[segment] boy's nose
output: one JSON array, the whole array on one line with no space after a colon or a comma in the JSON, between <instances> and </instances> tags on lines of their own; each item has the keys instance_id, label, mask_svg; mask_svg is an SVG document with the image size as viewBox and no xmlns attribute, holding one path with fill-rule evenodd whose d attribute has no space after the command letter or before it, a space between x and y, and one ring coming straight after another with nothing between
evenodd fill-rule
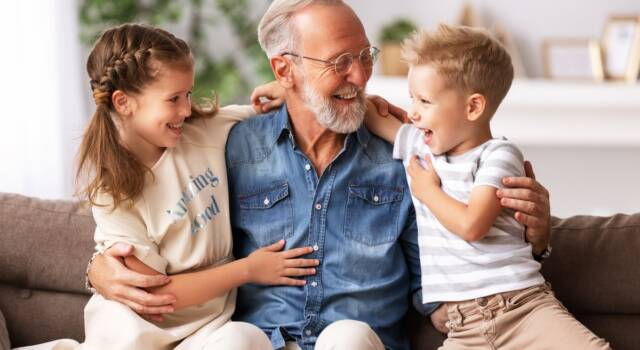
<instances>
[{"instance_id":1,"label":"boy's nose","mask_svg":"<svg viewBox=\"0 0 640 350\"><path fill-rule=\"evenodd\" d=\"M410 117L408 118L415 122L416 121L417 121L420 119L420 115L412 108L409 112L408 116Z\"/></svg>"}]
</instances>

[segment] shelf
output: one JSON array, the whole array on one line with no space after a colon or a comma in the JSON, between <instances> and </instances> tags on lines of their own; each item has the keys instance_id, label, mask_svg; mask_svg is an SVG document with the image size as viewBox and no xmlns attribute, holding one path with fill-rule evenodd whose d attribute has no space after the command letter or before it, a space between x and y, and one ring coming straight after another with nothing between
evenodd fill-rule
<instances>
[{"instance_id":1,"label":"shelf","mask_svg":"<svg viewBox=\"0 0 640 350\"><path fill-rule=\"evenodd\" d=\"M640 147L640 84L575 82L540 80L515 80L509 92L492 121L493 136L505 136L519 145L544 146L592 146L615 147ZM375 76L370 79L367 89L368 93L381 95L393 103L407 109L410 105L406 78L398 78Z\"/></svg>"}]
</instances>

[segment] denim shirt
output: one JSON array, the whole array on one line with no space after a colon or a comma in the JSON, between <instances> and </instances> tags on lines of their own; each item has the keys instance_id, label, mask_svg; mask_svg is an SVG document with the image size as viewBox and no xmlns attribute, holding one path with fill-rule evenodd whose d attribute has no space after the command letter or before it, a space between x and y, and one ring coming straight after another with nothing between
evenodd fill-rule
<instances>
[{"instance_id":1,"label":"denim shirt","mask_svg":"<svg viewBox=\"0 0 640 350\"><path fill-rule=\"evenodd\" d=\"M321 331L333 321L351 319L366 322L379 336L388 349L409 349L409 343L403 322L410 300L410 293L420 293L420 271L415 214L402 163L392 159L392 146L369 133L364 126L346 137L344 147L320 177L310 161L295 143L287 110L284 105L279 111L243 121L233 128L227 142L227 160L232 224L236 259L246 257L258 248L269 245L281 239L286 239L285 249L312 245L314 252L304 257L320 259L316 274L306 277L306 286L266 286L247 284L239 288L235 320L244 321L257 325L269 335L275 350L284 347L286 341L295 340L302 349L312 349Z\"/></svg>"}]
</instances>

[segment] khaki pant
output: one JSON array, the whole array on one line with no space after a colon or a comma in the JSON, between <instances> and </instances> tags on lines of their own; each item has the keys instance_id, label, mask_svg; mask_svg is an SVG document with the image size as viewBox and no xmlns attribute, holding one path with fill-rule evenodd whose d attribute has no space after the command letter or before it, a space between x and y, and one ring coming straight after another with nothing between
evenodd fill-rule
<instances>
[{"instance_id":1,"label":"khaki pant","mask_svg":"<svg viewBox=\"0 0 640 350\"><path fill-rule=\"evenodd\" d=\"M609 343L594 334L572 316L567 310L555 297L548 285L540 285L516 291L497 294L487 297L460 302L446 303L449 319L446 325L449 329L448 338L439 349L443 350L462 349L565 349L569 350L610 349Z\"/></svg>"},{"instance_id":2,"label":"khaki pant","mask_svg":"<svg viewBox=\"0 0 640 350\"><path fill-rule=\"evenodd\" d=\"M384 350L385 348L381 340L368 324L360 321L350 320L340 320L332 323L321 332L316 342L315 350ZM284 350L300 350L299 346L294 342L287 342Z\"/></svg>"}]
</instances>

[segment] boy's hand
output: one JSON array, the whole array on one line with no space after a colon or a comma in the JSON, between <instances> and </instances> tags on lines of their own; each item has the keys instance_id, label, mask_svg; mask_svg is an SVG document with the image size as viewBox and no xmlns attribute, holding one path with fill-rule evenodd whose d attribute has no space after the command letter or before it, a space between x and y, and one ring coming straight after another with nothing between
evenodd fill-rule
<instances>
[{"instance_id":1,"label":"boy's hand","mask_svg":"<svg viewBox=\"0 0 640 350\"><path fill-rule=\"evenodd\" d=\"M253 91L251 95L251 100L252 106L257 113L265 113L273 109L280 107L285 101L285 89L276 80L271 82L257 86Z\"/></svg>"},{"instance_id":2,"label":"boy's hand","mask_svg":"<svg viewBox=\"0 0 640 350\"><path fill-rule=\"evenodd\" d=\"M422 166L421 161L418 155L414 155L410 160L409 166L407 168L407 172L411 178L411 191L413 195L422 201L422 197L426 195L427 192L431 191L435 188L440 188L441 184L441 181L432 164L431 155L423 159L426 164L426 168Z\"/></svg>"},{"instance_id":3,"label":"boy's hand","mask_svg":"<svg viewBox=\"0 0 640 350\"><path fill-rule=\"evenodd\" d=\"M448 313L446 305L442 303L434 312L429 315L431 322L435 329L442 333L448 333L449 329L447 328L446 324L448 320Z\"/></svg>"},{"instance_id":4,"label":"boy's hand","mask_svg":"<svg viewBox=\"0 0 640 350\"><path fill-rule=\"evenodd\" d=\"M271 245L257 250L246 258L248 264L250 280L252 282L265 285L284 285L303 286L306 281L289 277L312 275L316 273L314 266L320 265L318 259L302 259L298 257L314 252L312 247L295 248L290 250L282 251L285 241L281 240Z\"/></svg>"},{"instance_id":5,"label":"boy's hand","mask_svg":"<svg viewBox=\"0 0 640 350\"><path fill-rule=\"evenodd\" d=\"M383 98L377 95L367 95L367 100L372 103L368 105L368 110L373 105L376 109L378 114L384 117L391 115L403 123L409 123L409 120L407 112L401 108L390 103Z\"/></svg>"}]
</instances>

